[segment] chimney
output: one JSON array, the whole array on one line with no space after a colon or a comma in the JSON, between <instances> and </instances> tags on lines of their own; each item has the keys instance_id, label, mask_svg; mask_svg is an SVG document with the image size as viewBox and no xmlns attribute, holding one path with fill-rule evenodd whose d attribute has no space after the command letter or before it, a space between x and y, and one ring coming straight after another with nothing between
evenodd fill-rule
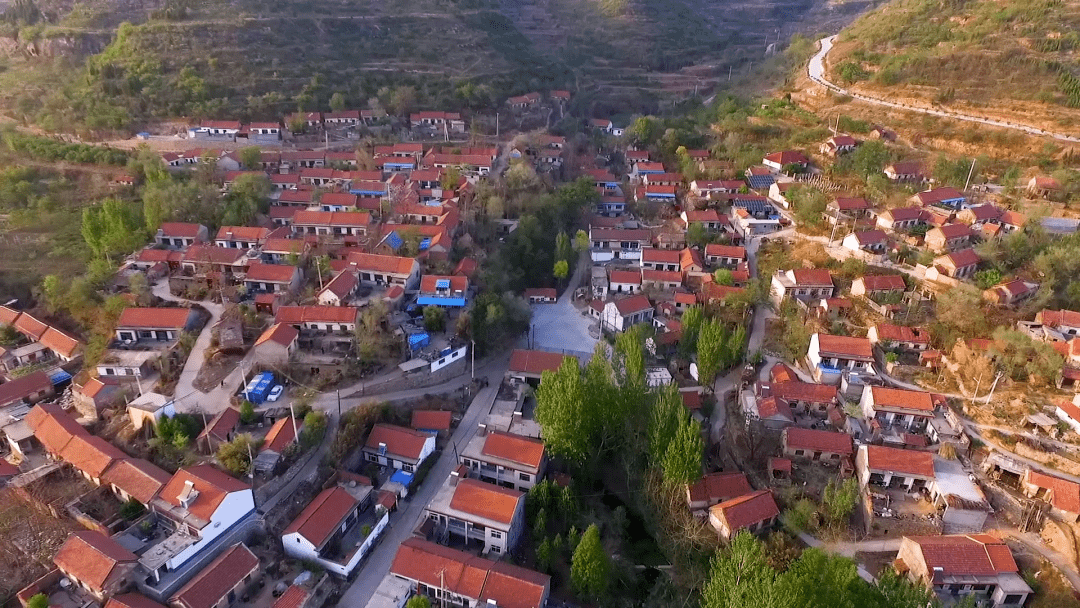
<instances>
[{"instance_id":1,"label":"chimney","mask_svg":"<svg viewBox=\"0 0 1080 608\"><path fill-rule=\"evenodd\" d=\"M190 480L186 480L184 483L184 487L178 497L178 500L183 508L188 509L192 502L198 497L199 493L194 487L194 483Z\"/></svg>"},{"instance_id":2,"label":"chimney","mask_svg":"<svg viewBox=\"0 0 1080 608\"><path fill-rule=\"evenodd\" d=\"M485 424L479 424L478 427L477 436L485 436L487 433L487 425Z\"/></svg>"},{"instance_id":3,"label":"chimney","mask_svg":"<svg viewBox=\"0 0 1080 608\"><path fill-rule=\"evenodd\" d=\"M380 442L378 445L378 453L381 455L385 455L387 451L387 446L385 442Z\"/></svg>"}]
</instances>

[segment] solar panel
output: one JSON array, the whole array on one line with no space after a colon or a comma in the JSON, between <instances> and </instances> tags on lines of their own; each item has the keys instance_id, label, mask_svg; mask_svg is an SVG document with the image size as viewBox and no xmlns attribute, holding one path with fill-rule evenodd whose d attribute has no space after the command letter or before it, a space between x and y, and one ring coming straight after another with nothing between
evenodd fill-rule
<instances>
[{"instance_id":1,"label":"solar panel","mask_svg":"<svg viewBox=\"0 0 1080 608\"><path fill-rule=\"evenodd\" d=\"M431 238L425 238L420 241L419 246L419 250L424 251L430 247L431 243Z\"/></svg>"},{"instance_id":2,"label":"solar panel","mask_svg":"<svg viewBox=\"0 0 1080 608\"><path fill-rule=\"evenodd\" d=\"M400 236L394 230L386 237L385 241L392 249L396 250L401 247L404 243Z\"/></svg>"},{"instance_id":3,"label":"solar panel","mask_svg":"<svg viewBox=\"0 0 1080 608\"><path fill-rule=\"evenodd\" d=\"M450 286L450 279L437 279L436 282L436 289L448 289Z\"/></svg>"},{"instance_id":4,"label":"solar panel","mask_svg":"<svg viewBox=\"0 0 1080 608\"><path fill-rule=\"evenodd\" d=\"M752 175L748 177L752 189L760 189L769 188L774 182L773 176L769 175Z\"/></svg>"}]
</instances>

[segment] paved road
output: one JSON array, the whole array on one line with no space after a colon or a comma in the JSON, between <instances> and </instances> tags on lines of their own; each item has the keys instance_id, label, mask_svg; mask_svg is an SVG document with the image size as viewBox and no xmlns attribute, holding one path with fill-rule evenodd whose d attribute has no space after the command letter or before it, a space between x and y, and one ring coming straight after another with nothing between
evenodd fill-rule
<instances>
[{"instance_id":1,"label":"paved road","mask_svg":"<svg viewBox=\"0 0 1080 608\"><path fill-rule=\"evenodd\" d=\"M825 59L828 53L832 48L836 35L819 40L820 49L811 59L808 65L808 76L814 81L839 94L848 96L870 104L890 107L903 110L1010 129L1033 135L1047 136L1059 140L1074 142L1080 142L1080 137L1048 131L1027 125L976 116L952 111L942 110L893 102L856 93L832 83L825 78Z\"/></svg>"},{"instance_id":2,"label":"paved road","mask_svg":"<svg viewBox=\"0 0 1080 608\"><path fill-rule=\"evenodd\" d=\"M409 537L421 518L425 507L456 465L454 445L460 450L471 439L479 424L490 411L502 379L508 367L509 357L507 353L498 359L499 364L490 366L481 377L489 379L490 386L479 391L438 460L417 492L404 501L399 512L391 516L391 524L362 566L356 578L342 596L339 606L360 607L367 605L378 585L387 574L400 544Z\"/></svg>"},{"instance_id":3,"label":"paved road","mask_svg":"<svg viewBox=\"0 0 1080 608\"><path fill-rule=\"evenodd\" d=\"M213 415L229 406L230 398L242 385L245 366L250 365L252 352L248 353L243 362L231 373L225 379L223 384L206 393L195 388L193 383L200 368L205 364L205 353L210 347L213 327L221 317L225 307L209 300L193 301L171 295L167 279L155 284L152 289L154 295L164 300L188 304L198 304L207 310L212 316L199 335L181 373L174 391L174 398L178 411L187 413L202 412Z\"/></svg>"},{"instance_id":4,"label":"paved road","mask_svg":"<svg viewBox=\"0 0 1080 608\"><path fill-rule=\"evenodd\" d=\"M1076 565L1066 556L1047 546L1038 535L1031 533L1024 533L1017 531L1012 531L1007 535L1016 540L1052 563L1061 571L1076 591L1080 592L1080 574L1076 569Z\"/></svg>"}]
</instances>

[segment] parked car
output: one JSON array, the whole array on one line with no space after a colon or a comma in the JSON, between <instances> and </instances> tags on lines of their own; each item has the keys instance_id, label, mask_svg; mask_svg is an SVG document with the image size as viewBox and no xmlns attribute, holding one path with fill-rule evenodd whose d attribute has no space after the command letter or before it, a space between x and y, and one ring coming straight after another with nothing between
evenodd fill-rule
<instances>
[{"instance_id":1,"label":"parked car","mask_svg":"<svg viewBox=\"0 0 1080 608\"><path fill-rule=\"evenodd\" d=\"M283 385L278 384L274 387L267 396L266 401L271 402L276 402L280 398L282 394L284 389Z\"/></svg>"}]
</instances>

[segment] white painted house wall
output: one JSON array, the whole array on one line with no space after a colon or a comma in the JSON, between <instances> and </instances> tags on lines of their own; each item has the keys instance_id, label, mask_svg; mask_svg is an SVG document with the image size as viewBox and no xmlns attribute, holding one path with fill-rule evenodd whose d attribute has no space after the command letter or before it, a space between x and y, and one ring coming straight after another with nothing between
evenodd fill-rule
<instances>
[{"instance_id":1,"label":"white painted house wall","mask_svg":"<svg viewBox=\"0 0 1080 608\"><path fill-rule=\"evenodd\" d=\"M171 570L178 568L197 554L208 545L255 509L253 494L251 488L237 492L229 493L222 501L211 517L211 522L200 531L200 540L175 556L167 562L167 567Z\"/></svg>"}]
</instances>

